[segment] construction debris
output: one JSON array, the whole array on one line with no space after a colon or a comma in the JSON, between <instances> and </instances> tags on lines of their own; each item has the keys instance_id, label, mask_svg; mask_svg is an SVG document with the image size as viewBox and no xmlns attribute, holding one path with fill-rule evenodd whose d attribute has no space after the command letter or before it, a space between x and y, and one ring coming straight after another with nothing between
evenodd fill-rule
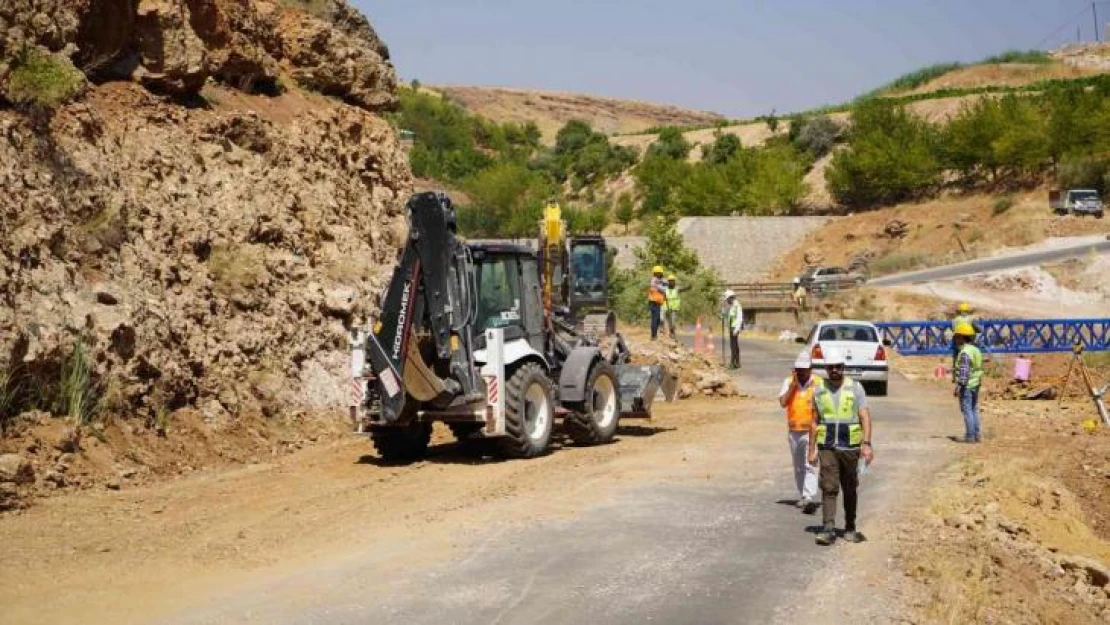
<instances>
[{"instance_id":1,"label":"construction debris","mask_svg":"<svg viewBox=\"0 0 1110 625\"><path fill-rule=\"evenodd\" d=\"M632 353L632 364L643 365L663 365L670 374L677 376L679 386L678 399L686 399L697 393L712 397L735 397L740 394L733 378L718 364L705 355L697 353L675 341L666 339L653 342L629 342Z\"/></svg>"}]
</instances>

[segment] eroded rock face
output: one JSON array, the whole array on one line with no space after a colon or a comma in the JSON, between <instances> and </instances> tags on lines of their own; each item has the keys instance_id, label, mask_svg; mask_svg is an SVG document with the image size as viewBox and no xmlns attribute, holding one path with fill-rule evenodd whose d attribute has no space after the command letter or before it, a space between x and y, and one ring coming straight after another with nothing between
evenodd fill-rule
<instances>
[{"instance_id":1,"label":"eroded rock face","mask_svg":"<svg viewBox=\"0 0 1110 625\"><path fill-rule=\"evenodd\" d=\"M197 94L210 77L245 91L274 91L283 73L303 86L374 111L395 105L396 72L390 63L388 51L364 17L341 0L312 3L312 11L299 8L295 2L276 3L265 0L11 0L0 7L0 88L18 50L27 44L62 53L94 81L130 78L158 92L185 95Z\"/></svg>"},{"instance_id":2,"label":"eroded rock face","mask_svg":"<svg viewBox=\"0 0 1110 625\"><path fill-rule=\"evenodd\" d=\"M94 378L117 412L151 418L160 411L193 408L214 422L247 412L273 416L346 406L348 386L346 325L368 314L406 233L402 209L412 184L408 163L391 127L373 112L393 103L394 74L386 49L364 18L340 0L310 3L316 12L298 10L296 3L247 0L12 0L0 4L0 93L16 47L31 44L70 59L98 84L82 97L41 117L0 106L0 299L0 367L52 380L79 337L87 346ZM250 91L288 76L339 99L296 94L188 108L160 94L193 94L216 78L229 88Z\"/></svg>"}]
</instances>

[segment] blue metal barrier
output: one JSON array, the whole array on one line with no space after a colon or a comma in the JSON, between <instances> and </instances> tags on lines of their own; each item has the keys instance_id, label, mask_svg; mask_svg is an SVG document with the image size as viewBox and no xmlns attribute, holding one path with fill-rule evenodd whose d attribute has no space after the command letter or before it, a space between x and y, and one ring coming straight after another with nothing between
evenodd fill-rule
<instances>
[{"instance_id":1,"label":"blue metal barrier","mask_svg":"<svg viewBox=\"0 0 1110 625\"><path fill-rule=\"evenodd\" d=\"M975 341L981 348L992 353L1037 353L1070 351L1077 341L1088 351L1110 351L1110 318L1095 319L1039 319L1017 320L978 320L977 324L981 330ZM917 321L911 322L876 323L886 339L890 341L899 353L905 355L942 355L951 353L951 323L947 321Z\"/></svg>"}]
</instances>

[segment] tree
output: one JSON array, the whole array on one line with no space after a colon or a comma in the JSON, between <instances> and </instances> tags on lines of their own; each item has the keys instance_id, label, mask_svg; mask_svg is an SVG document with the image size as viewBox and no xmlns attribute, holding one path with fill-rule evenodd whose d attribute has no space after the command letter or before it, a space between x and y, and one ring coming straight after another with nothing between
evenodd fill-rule
<instances>
[{"instance_id":1,"label":"tree","mask_svg":"<svg viewBox=\"0 0 1110 625\"><path fill-rule=\"evenodd\" d=\"M730 133L722 133L719 128L715 133L715 141L707 146L702 145L703 158L703 162L709 165L713 165L725 163L735 156L742 148L741 140L737 135Z\"/></svg>"},{"instance_id":2,"label":"tree","mask_svg":"<svg viewBox=\"0 0 1110 625\"><path fill-rule=\"evenodd\" d=\"M473 176L463 186L470 198L470 204L460 211L459 218L460 228L466 235L491 236L533 236L544 203L558 191L544 173L530 170L521 164L508 162L494 165Z\"/></svg>"},{"instance_id":3,"label":"tree","mask_svg":"<svg viewBox=\"0 0 1110 625\"><path fill-rule=\"evenodd\" d=\"M830 190L838 201L848 206L863 207L896 203L925 195L938 187L941 180L941 166L935 154L936 132L928 123L884 99L877 98L863 102L853 110L849 147L836 153L826 175Z\"/></svg>"},{"instance_id":4,"label":"tree","mask_svg":"<svg viewBox=\"0 0 1110 625\"><path fill-rule=\"evenodd\" d=\"M681 129L674 127L666 127L661 130L655 142L649 147L648 156L660 156L676 160L685 160L693 146L685 139Z\"/></svg>"},{"instance_id":5,"label":"tree","mask_svg":"<svg viewBox=\"0 0 1110 625\"><path fill-rule=\"evenodd\" d=\"M676 160L661 154L654 154L649 150L648 154L643 160L632 172L637 184L637 188L643 199L641 210L645 215L657 212L669 206L671 202L674 191L689 172L691 168L689 164L683 160Z\"/></svg>"},{"instance_id":6,"label":"tree","mask_svg":"<svg viewBox=\"0 0 1110 625\"><path fill-rule=\"evenodd\" d=\"M635 216L635 210L633 198L628 194L622 194L617 201L615 215L616 221L623 226L627 235L629 227Z\"/></svg>"}]
</instances>

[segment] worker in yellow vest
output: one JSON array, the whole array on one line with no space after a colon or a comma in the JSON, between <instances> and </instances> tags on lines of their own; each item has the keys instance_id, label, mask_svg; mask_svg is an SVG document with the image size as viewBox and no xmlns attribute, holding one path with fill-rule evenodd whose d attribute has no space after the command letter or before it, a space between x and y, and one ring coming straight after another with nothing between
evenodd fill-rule
<instances>
[{"instance_id":1,"label":"worker in yellow vest","mask_svg":"<svg viewBox=\"0 0 1110 625\"><path fill-rule=\"evenodd\" d=\"M954 373L955 383L954 396L958 397L965 424L965 437L958 442L973 443L981 443L979 404L979 393L983 376L983 354L974 343L976 332L971 323L966 321L956 325L954 333L954 341L959 351Z\"/></svg>"},{"instance_id":2,"label":"worker in yellow vest","mask_svg":"<svg viewBox=\"0 0 1110 625\"><path fill-rule=\"evenodd\" d=\"M845 520L844 539L854 543L864 542L865 538L857 529L858 481L859 462L861 457L868 466L874 458L871 445L872 421L865 391L860 383L845 376L845 357L838 349L830 348L824 351L823 358L827 376L826 383L814 392L814 418L811 424L808 459L811 464L820 461L819 486L822 492L823 527L816 535L816 544L828 546L835 541L835 521L838 495L843 491Z\"/></svg>"},{"instance_id":3,"label":"worker in yellow vest","mask_svg":"<svg viewBox=\"0 0 1110 625\"><path fill-rule=\"evenodd\" d=\"M812 361L808 350L800 353L794 362L792 375L785 380L779 395L780 406L786 409L788 432L788 441L792 458L796 485L799 495L796 505L806 514L813 514L819 506L818 495L818 472L816 464L811 464L808 460L810 429L814 416L814 396L817 389L823 387L823 381L820 377L812 375Z\"/></svg>"},{"instance_id":4,"label":"worker in yellow vest","mask_svg":"<svg viewBox=\"0 0 1110 625\"><path fill-rule=\"evenodd\" d=\"M676 336L678 321L678 317L681 310L681 298L680 289L677 285L677 276L673 273L667 276L667 282L666 299L663 306L663 315L666 322L669 335L672 340L676 340Z\"/></svg>"}]
</instances>

